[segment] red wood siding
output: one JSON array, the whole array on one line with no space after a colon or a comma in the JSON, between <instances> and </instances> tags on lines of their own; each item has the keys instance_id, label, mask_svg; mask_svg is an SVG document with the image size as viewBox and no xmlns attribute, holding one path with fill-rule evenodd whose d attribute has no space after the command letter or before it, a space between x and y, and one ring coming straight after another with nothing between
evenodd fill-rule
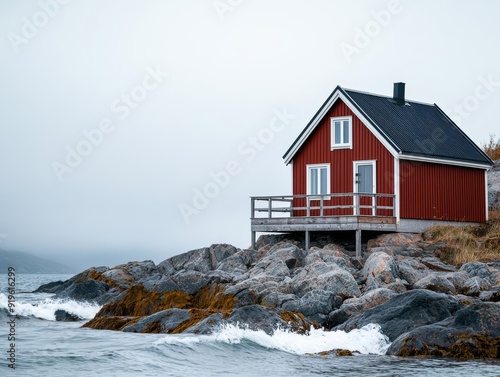
<instances>
[{"instance_id":1,"label":"red wood siding","mask_svg":"<svg viewBox=\"0 0 500 377\"><path fill-rule=\"evenodd\" d=\"M293 162L293 193L297 195L307 193L307 164L313 164L330 163L331 185L331 193L353 193L353 161L370 160L376 160L376 193L394 194L394 158L382 144L362 123L342 101L338 100L321 121L308 139L294 157ZM331 150L330 125L330 117L352 116L353 123L352 127L353 139L352 149L341 149ZM335 198L325 203L325 205L352 205L352 198ZM327 215L352 215L352 209L340 209L324 214ZM392 200L381 198L376 205L392 205ZM305 206L305 200L296 200L293 206ZM379 210L378 215L393 215L386 210ZM303 211L294 213L295 216L305 216Z\"/></svg>"},{"instance_id":2,"label":"red wood siding","mask_svg":"<svg viewBox=\"0 0 500 377\"><path fill-rule=\"evenodd\" d=\"M401 198L400 207L400 217L411 219L431 219L453 221L484 222L486 218L486 202L484 170L446 165L415 162L400 160L400 194Z\"/></svg>"}]
</instances>

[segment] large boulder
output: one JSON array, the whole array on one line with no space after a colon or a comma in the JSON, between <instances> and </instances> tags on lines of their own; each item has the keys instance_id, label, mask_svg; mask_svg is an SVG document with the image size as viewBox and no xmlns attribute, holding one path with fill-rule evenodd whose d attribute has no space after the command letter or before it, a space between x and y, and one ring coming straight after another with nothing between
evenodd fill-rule
<instances>
[{"instance_id":1,"label":"large boulder","mask_svg":"<svg viewBox=\"0 0 500 377\"><path fill-rule=\"evenodd\" d=\"M336 296L333 292L320 289L316 289L307 293L299 299L286 301L282 306L282 308L289 311L302 313L305 317L322 325L325 321L329 313L335 308L335 304L340 305L341 299L336 300Z\"/></svg>"},{"instance_id":2,"label":"large boulder","mask_svg":"<svg viewBox=\"0 0 500 377\"><path fill-rule=\"evenodd\" d=\"M234 246L227 244L215 244L207 248L203 248L190 251L189 252L177 255L169 259L169 261L173 268L178 271L184 270L193 271L197 271L203 273L207 273L210 271L215 269L219 263L232 255L236 254L239 251ZM168 267L162 262L162 266Z\"/></svg>"},{"instance_id":3,"label":"large boulder","mask_svg":"<svg viewBox=\"0 0 500 377\"><path fill-rule=\"evenodd\" d=\"M368 310L356 317L335 328L340 330L349 331L356 328L360 328L371 323L379 324L383 333L392 341L402 334L424 325L436 323L453 315L464 306L455 298L448 295L427 290L413 290L398 295L392 298L385 303Z\"/></svg>"},{"instance_id":4,"label":"large boulder","mask_svg":"<svg viewBox=\"0 0 500 377\"><path fill-rule=\"evenodd\" d=\"M136 322L126 326L121 330L125 332L144 333L169 333L173 332L183 323L190 319L190 315L189 310L173 308L175 309L168 309L143 317Z\"/></svg>"},{"instance_id":5,"label":"large boulder","mask_svg":"<svg viewBox=\"0 0 500 377\"><path fill-rule=\"evenodd\" d=\"M384 252L375 252L370 255L366 261L362 271L362 275L365 282L365 290L367 291L378 288L383 287L395 282L399 277L398 267L393 257Z\"/></svg>"},{"instance_id":6,"label":"large boulder","mask_svg":"<svg viewBox=\"0 0 500 377\"><path fill-rule=\"evenodd\" d=\"M427 266L422 263L417 259L413 258L405 258L397 260L398 269L400 278L406 281L412 286L418 281L428 275L430 270Z\"/></svg>"},{"instance_id":7,"label":"large boulder","mask_svg":"<svg viewBox=\"0 0 500 377\"><path fill-rule=\"evenodd\" d=\"M330 328L339 325L369 309L382 304L389 300L391 298L397 295L394 291L386 288L379 288L370 291L358 298L353 298L345 300L339 308L331 312L328 317L327 327Z\"/></svg>"},{"instance_id":8,"label":"large boulder","mask_svg":"<svg viewBox=\"0 0 500 377\"><path fill-rule=\"evenodd\" d=\"M426 289L447 294L456 294L457 292L452 282L445 276L441 274L435 272L428 275L416 282L413 286L414 289Z\"/></svg>"},{"instance_id":9,"label":"large boulder","mask_svg":"<svg viewBox=\"0 0 500 377\"><path fill-rule=\"evenodd\" d=\"M286 328L287 322L281 318L275 309L265 308L259 305L251 305L235 309L227 319L225 323L231 324L253 330L261 330L271 335L277 327Z\"/></svg>"},{"instance_id":10,"label":"large boulder","mask_svg":"<svg viewBox=\"0 0 500 377\"><path fill-rule=\"evenodd\" d=\"M59 309L54 312L55 319L56 321L69 322L73 322L83 320L79 316L68 312L65 310Z\"/></svg>"},{"instance_id":11,"label":"large boulder","mask_svg":"<svg viewBox=\"0 0 500 377\"><path fill-rule=\"evenodd\" d=\"M336 263L315 262L300 269L290 282L290 286L294 294L300 297L311 291L318 289L328 291L343 298L359 297L361 293L355 279L350 273L339 267Z\"/></svg>"},{"instance_id":12,"label":"large boulder","mask_svg":"<svg viewBox=\"0 0 500 377\"><path fill-rule=\"evenodd\" d=\"M423 240L421 234L415 233L390 233L388 234L383 234L374 239L369 240L367 244L367 250L370 251L375 248L385 247L386 248L398 248L401 250L403 250L416 245Z\"/></svg>"},{"instance_id":13,"label":"large boulder","mask_svg":"<svg viewBox=\"0 0 500 377\"><path fill-rule=\"evenodd\" d=\"M478 303L462 309L456 312L455 316L436 323L414 329L399 336L392 344L388 350L388 354L400 356L437 356L469 359L476 358L500 358L500 303Z\"/></svg>"},{"instance_id":14,"label":"large boulder","mask_svg":"<svg viewBox=\"0 0 500 377\"><path fill-rule=\"evenodd\" d=\"M500 210L500 160L496 160L493 168L489 170L487 175L488 179L488 208L490 211L495 210Z\"/></svg>"},{"instance_id":15,"label":"large boulder","mask_svg":"<svg viewBox=\"0 0 500 377\"><path fill-rule=\"evenodd\" d=\"M468 275L471 278L477 277L478 278L487 280L491 286L500 286L500 262L483 263L481 262L471 262L463 264L460 268L460 271L462 271Z\"/></svg>"},{"instance_id":16,"label":"large boulder","mask_svg":"<svg viewBox=\"0 0 500 377\"><path fill-rule=\"evenodd\" d=\"M176 284L180 290L189 295L195 294L197 292L203 287L207 285L210 281L210 278L205 274L195 270L184 270L177 273L171 277Z\"/></svg>"},{"instance_id":17,"label":"large boulder","mask_svg":"<svg viewBox=\"0 0 500 377\"><path fill-rule=\"evenodd\" d=\"M112 289L106 282L89 279L90 280L76 281L74 282L65 289L57 294L56 293L56 298L69 299L80 301L95 302L102 305L118 295L118 291L116 289Z\"/></svg>"},{"instance_id":18,"label":"large boulder","mask_svg":"<svg viewBox=\"0 0 500 377\"><path fill-rule=\"evenodd\" d=\"M305 258L304 262L306 265L318 262L334 263L351 273L354 273L356 270L352 264L349 257L345 252L345 250L343 247L333 244L327 244L324 248L320 249L316 247L312 247L308 252Z\"/></svg>"}]
</instances>

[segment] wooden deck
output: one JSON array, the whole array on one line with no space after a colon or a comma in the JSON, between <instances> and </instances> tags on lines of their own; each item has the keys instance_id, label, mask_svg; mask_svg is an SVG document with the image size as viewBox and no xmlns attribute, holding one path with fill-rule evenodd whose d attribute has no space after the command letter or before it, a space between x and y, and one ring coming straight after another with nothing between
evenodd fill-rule
<instances>
[{"instance_id":1,"label":"wooden deck","mask_svg":"<svg viewBox=\"0 0 500 377\"><path fill-rule=\"evenodd\" d=\"M330 231L343 231L347 230L356 231L356 246L357 256L361 255L361 230L388 231L396 231L397 225L395 214L395 196L390 194L333 193L326 195L300 195L256 197L251 197L251 223L252 247L255 247L256 232L305 232L305 249L309 248L310 232Z\"/></svg>"}]
</instances>

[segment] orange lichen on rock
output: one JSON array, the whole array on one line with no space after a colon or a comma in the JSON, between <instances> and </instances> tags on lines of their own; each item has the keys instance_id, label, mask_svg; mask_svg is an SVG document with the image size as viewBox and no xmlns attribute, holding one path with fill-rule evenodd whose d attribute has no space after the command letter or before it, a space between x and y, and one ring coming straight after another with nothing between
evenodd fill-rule
<instances>
[{"instance_id":1,"label":"orange lichen on rock","mask_svg":"<svg viewBox=\"0 0 500 377\"><path fill-rule=\"evenodd\" d=\"M307 321L302 313L286 311L283 311L278 314L284 321L288 323L293 331L300 333L305 333L310 329L311 325L316 328L320 327L315 323L311 323Z\"/></svg>"},{"instance_id":2,"label":"orange lichen on rock","mask_svg":"<svg viewBox=\"0 0 500 377\"><path fill-rule=\"evenodd\" d=\"M215 313L222 313L227 317L232 311L237 300L232 294L225 294L221 285L216 284L204 287L194 295L189 295L181 291L163 292L148 291L143 285L138 284L129 288L121 299L104 305L93 320L83 326L97 329L120 330L130 323L126 322L132 317L136 321L142 317L148 316L163 310L175 308L182 309L190 309L190 319L180 324L172 333L180 333ZM143 332L152 333L163 333L163 327L157 322L151 322Z\"/></svg>"},{"instance_id":3,"label":"orange lichen on rock","mask_svg":"<svg viewBox=\"0 0 500 377\"><path fill-rule=\"evenodd\" d=\"M167 292L169 293L147 291L140 283L129 288L122 299L117 301L106 304L97 314L96 317L108 315L119 316L147 316L165 309L176 308L185 309L190 307L191 296L179 291Z\"/></svg>"},{"instance_id":4,"label":"orange lichen on rock","mask_svg":"<svg viewBox=\"0 0 500 377\"><path fill-rule=\"evenodd\" d=\"M223 293L223 288L218 284L211 286L206 286L196 293L192 299L191 308L202 309L206 309L212 311L222 312L227 311L232 311L236 302L236 298L232 295Z\"/></svg>"},{"instance_id":5,"label":"orange lichen on rock","mask_svg":"<svg viewBox=\"0 0 500 377\"><path fill-rule=\"evenodd\" d=\"M120 316L108 316L104 317L99 317L101 318L96 317L90 321L84 324L82 327L87 328L106 330L111 330L120 331L125 327L134 323L138 321L140 317Z\"/></svg>"}]
</instances>

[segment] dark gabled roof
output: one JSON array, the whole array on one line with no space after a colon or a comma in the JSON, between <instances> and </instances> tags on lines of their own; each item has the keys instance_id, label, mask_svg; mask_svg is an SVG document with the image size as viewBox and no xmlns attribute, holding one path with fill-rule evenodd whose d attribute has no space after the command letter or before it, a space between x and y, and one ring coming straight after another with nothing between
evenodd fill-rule
<instances>
[{"instance_id":1,"label":"dark gabled roof","mask_svg":"<svg viewBox=\"0 0 500 377\"><path fill-rule=\"evenodd\" d=\"M434 159L485 165L491 166L492 162L472 140L463 133L460 129L437 105L425 104L407 100L405 105L399 105L391 97L383 96L337 87L313 118L284 156L284 159L288 157L305 132L310 132L309 128L316 126L318 115L322 113L323 107L333 105L330 100L337 91L341 92L358 111L362 114L397 153L404 156L421 157Z\"/></svg>"},{"instance_id":2,"label":"dark gabled roof","mask_svg":"<svg viewBox=\"0 0 500 377\"><path fill-rule=\"evenodd\" d=\"M399 105L391 98L346 89L344 90L353 101L391 140L402 154L408 155L465 161L483 164L492 164L488 158L445 114L438 106L410 101L406 101L405 105Z\"/></svg>"}]
</instances>

